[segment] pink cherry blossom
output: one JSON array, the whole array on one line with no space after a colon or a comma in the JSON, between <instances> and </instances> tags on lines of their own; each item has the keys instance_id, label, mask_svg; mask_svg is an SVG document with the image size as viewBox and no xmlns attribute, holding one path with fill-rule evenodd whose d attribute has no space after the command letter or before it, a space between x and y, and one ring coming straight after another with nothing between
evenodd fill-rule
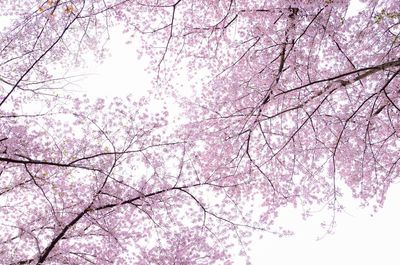
<instances>
[{"instance_id":1,"label":"pink cherry blossom","mask_svg":"<svg viewBox=\"0 0 400 265\"><path fill-rule=\"evenodd\" d=\"M344 193L349 192L363 206L382 207L388 190L400 175L400 92L399 88L400 58L400 6L396 0L365 0L363 9L350 17L349 0L288 1L198 0L81 0L13 1L0 0L0 14L8 21L0 33L0 258L2 264L235 264L235 256L246 256L252 232L259 230L284 235L293 233L274 224L281 208L302 206L305 219L315 206L326 206L332 213L331 225L323 224L329 232L335 222L334 216L345 208ZM64 90L75 78L63 75L68 69L84 67L89 57L101 62L109 53L106 44L113 26L122 27L130 43L134 37L140 37L139 55L151 58L147 71L154 77L153 88L147 97L139 99L133 97L94 99ZM171 99L178 105L182 114L177 121L169 116ZM193 91L181 94L182 89Z\"/></svg>"}]
</instances>

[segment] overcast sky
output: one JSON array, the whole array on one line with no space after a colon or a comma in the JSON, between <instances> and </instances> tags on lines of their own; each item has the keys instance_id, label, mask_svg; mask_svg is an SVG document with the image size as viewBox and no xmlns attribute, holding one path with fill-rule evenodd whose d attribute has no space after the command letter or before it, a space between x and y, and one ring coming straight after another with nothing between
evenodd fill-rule
<instances>
[{"instance_id":1,"label":"overcast sky","mask_svg":"<svg viewBox=\"0 0 400 265\"><path fill-rule=\"evenodd\" d=\"M336 216L337 225L334 229L334 234L325 235L319 225L320 219L331 218L327 212L315 213L316 217L304 222L295 212L290 210L284 211L278 221L280 225L291 227L296 234L291 237L280 238L274 235L266 234L262 240L254 242L252 246L253 250L249 253L252 258L252 264L257 265L271 264L275 265L284 264L330 265L349 264L371 264L394 265L400 265L400 206L400 184L393 184L388 193L386 204L372 218L370 209L360 209L352 199L342 202L348 206L346 212ZM144 70L147 64L145 58L138 62L135 47L125 45L124 40L115 31L109 44L112 56L101 65L90 63L88 68L82 71L92 74L85 79L74 83L75 88L83 91L92 96L123 96L131 93L139 96L146 94L146 90L151 89L151 78ZM317 240L321 235L322 239ZM80 74L83 69L79 69Z\"/></svg>"}]
</instances>

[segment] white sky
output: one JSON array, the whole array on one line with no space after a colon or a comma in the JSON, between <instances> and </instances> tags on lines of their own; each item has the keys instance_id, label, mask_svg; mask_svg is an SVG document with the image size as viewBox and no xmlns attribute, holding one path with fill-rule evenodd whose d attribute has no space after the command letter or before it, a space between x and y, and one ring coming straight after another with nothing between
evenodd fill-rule
<instances>
[{"instance_id":1,"label":"white sky","mask_svg":"<svg viewBox=\"0 0 400 265\"><path fill-rule=\"evenodd\" d=\"M352 199L343 203L350 206L345 213L339 214L336 218L337 223L334 234L327 235L317 241L317 238L324 234L319 225L320 218L330 218L326 213L315 213L315 217L305 222L292 211L288 210L280 217L279 222L290 227L296 232L296 236L282 238L266 233L263 239L253 243L251 252L252 264L257 265L271 264L275 265L286 264L330 265L349 264L374 264L397 265L400 261L400 204L400 185L394 184L389 191L386 204L378 213L371 217L371 210L365 209L359 209ZM84 72L95 73L77 84L91 96L123 96L129 93L140 95L145 95L147 89L151 89L151 78L144 70L147 61L138 61L135 52L135 47L125 45L122 37L117 33L113 33L110 43L112 57L107 59L102 65L91 64Z\"/></svg>"},{"instance_id":2,"label":"white sky","mask_svg":"<svg viewBox=\"0 0 400 265\"><path fill-rule=\"evenodd\" d=\"M305 222L292 211L288 210L280 217L279 222L290 227L296 232L295 236L282 238L269 234L265 234L263 239L253 243L251 252L252 264L257 265L273 264L271 265L299 264L318 265L361 264L365 265L374 264L395 265L400 264L400 184L394 184L389 191L385 207L372 217L370 210L356 208L353 201L347 202L353 206L344 213L336 217L337 224L334 230L334 234L326 235L321 240L316 239L324 234L319 225L319 213L315 213L316 217ZM138 61L135 51L135 47L124 45L124 41L119 35L114 33L109 44L112 56L105 61L102 65L90 64L88 69L84 69L84 72L93 74L83 80L74 83L75 87L70 88L80 89L91 96L122 96L131 93L139 96L146 94L146 90L151 89L151 78L144 70L147 64L145 60ZM353 1L353 7L348 16L355 14L358 1ZM327 213L321 213L323 219ZM82 68L78 73L82 74Z\"/></svg>"}]
</instances>

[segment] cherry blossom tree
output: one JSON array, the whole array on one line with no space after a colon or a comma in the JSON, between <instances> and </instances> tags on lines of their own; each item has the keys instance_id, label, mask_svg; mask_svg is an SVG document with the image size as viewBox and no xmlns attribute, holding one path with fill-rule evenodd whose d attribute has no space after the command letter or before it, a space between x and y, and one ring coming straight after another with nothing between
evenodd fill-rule
<instances>
[{"instance_id":1,"label":"cherry blossom tree","mask_svg":"<svg viewBox=\"0 0 400 265\"><path fill-rule=\"evenodd\" d=\"M362 205L382 206L387 191L400 172L400 119L399 59L400 7L396 1L363 0L363 8L358 14L349 14L350 0L287 1L101 0L44 1L1 1L1 15L9 18L0 36L0 208L0 261L8 264L234 264L233 246L238 246L245 257L251 233L256 229L285 235L291 232L274 228L274 222L282 207L302 207L306 218L314 206L326 206L334 215L345 207L341 199L347 188ZM67 69L82 67L89 56L101 62L107 55L106 45L111 27L120 24L128 37L141 36L141 46L139 51L152 59L148 69L155 74L153 94L144 99L122 98L92 100L69 91L68 86L76 77L63 75ZM183 122L169 123L167 97L174 98L182 110ZM189 97L182 96L180 86L193 91Z\"/></svg>"}]
</instances>

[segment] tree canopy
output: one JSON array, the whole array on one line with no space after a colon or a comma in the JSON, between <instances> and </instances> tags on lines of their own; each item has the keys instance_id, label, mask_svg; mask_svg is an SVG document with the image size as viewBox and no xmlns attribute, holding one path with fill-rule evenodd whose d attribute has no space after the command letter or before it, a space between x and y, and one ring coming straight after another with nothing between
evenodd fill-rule
<instances>
[{"instance_id":1,"label":"tree canopy","mask_svg":"<svg viewBox=\"0 0 400 265\"><path fill-rule=\"evenodd\" d=\"M302 207L305 219L313 207L324 205L335 215L347 205L340 200L347 189L362 206L372 205L376 209L383 205L387 191L400 174L400 91L399 84L400 62L400 6L396 0L365 0L358 3L363 8L358 12L351 12L349 0L284 1L214 0L54 0L42 1L1 1L0 15L6 18L0 37L0 261L8 264L234 264L231 249L240 248L245 257L251 234L254 230L269 231L283 235L292 233L274 228L274 221L283 207ZM142 98L91 99L68 91L68 86L75 78L61 74L68 69L80 69L89 55L100 62L108 56L107 43L114 26L122 27L128 39L140 38L139 53L150 59L148 71L154 75L152 94ZM167 100L174 99L182 111L182 121L175 123L169 117ZM184 95L182 89L191 91Z\"/></svg>"}]
</instances>

